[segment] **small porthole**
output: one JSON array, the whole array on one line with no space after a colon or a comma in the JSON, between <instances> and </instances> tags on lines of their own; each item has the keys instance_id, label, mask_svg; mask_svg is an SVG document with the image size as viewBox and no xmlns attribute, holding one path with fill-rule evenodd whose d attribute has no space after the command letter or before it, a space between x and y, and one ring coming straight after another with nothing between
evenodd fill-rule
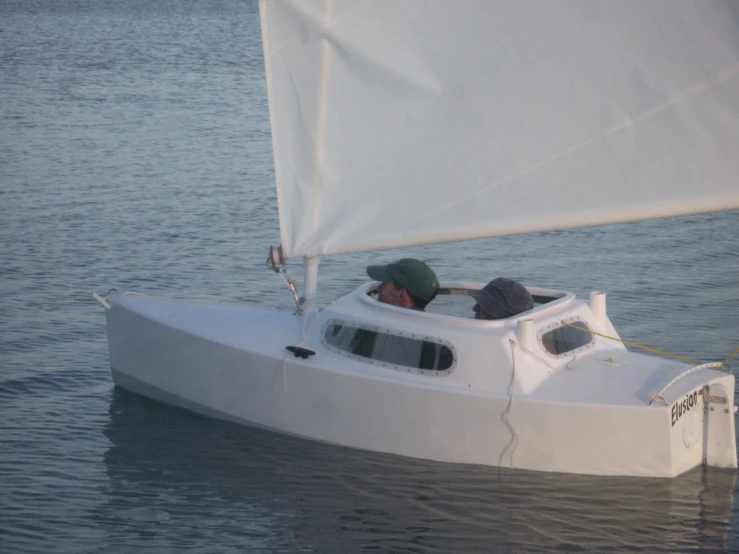
<instances>
[{"instance_id":1,"label":"small porthole","mask_svg":"<svg viewBox=\"0 0 739 554\"><path fill-rule=\"evenodd\" d=\"M545 349L551 354L558 355L567 353L589 345L593 340L593 335L587 331L588 327L584 321L578 320L571 322L573 326L563 325L542 333L541 341Z\"/></svg>"}]
</instances>

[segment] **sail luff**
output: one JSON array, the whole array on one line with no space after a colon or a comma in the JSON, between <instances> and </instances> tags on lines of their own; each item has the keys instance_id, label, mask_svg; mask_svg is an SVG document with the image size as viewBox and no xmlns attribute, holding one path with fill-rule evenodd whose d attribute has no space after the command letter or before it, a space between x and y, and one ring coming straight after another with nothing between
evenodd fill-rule
<instances>
[{"instance_id":1,"label":"sail luff","mask_svg":"<svg viewBox=\"0 0 739 554\"><path fill-rule=\"evenodd\" d=\"M271 34L272 25L270 20L272 12L268 7L269 0L259 0L260 25L262 34L262 47L265 66L265 77L268 84L274 82L273 69L278 65L272 58L273 54L270 45L275 41L279 40L279 37L273 38ZM278 126L277 113L275 109L270 109L269 112L275 175L276 184L280 182L283 166L281 162L281 150L278 140ZM290 220L285 210L278 209L278 216L282 244L285 244L285 231L290 228ZM268 102L271 107L277 103L275 87L267 85ZM282 245L280 251L280 258L285 259ZM279 204L279 186L277 186L277 195Z\"/></svg>"}]
</instances>

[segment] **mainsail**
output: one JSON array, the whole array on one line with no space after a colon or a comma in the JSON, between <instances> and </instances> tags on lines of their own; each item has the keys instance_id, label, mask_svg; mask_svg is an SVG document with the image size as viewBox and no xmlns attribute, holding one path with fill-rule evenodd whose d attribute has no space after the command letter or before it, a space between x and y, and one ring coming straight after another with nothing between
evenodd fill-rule
<instances>
[{"instance_id":1,"label":"mainsail","mask_svg":"<svg viewBox=\"0 0 739 554\"><path fill-rule=\"evenodd\" d=\"M273 140L283 254L291 258L426 244L739 208L739 2L732 0L622 0L618 2L527 0L260 0Z\"/></svg>"}]
</instances>

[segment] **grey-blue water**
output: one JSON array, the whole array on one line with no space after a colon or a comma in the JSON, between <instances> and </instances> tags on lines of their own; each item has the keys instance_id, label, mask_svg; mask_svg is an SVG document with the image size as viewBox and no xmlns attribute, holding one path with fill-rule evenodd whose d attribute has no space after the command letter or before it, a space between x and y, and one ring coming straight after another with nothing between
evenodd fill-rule
<instances>
[{"instance_id":1,"label":"grey-blue water","mask_svg":"<svg viewBox=\"0 0 739 554\"><path fill-rule=\"evenodd\" d=\"M89 295L112 287L180 298L271 304L292 302L287 286L264 266L268 245L278 243L270 138L256 1L237 0L0 0L0 552L410 552L637 551L660 552L739 551L739 508L734 471L697 470L674 480L586 477L439 464L316 444L200 417L113 389L108 362L103 310ZM576 291L607 290L610 316L624 338L703 361L722 360L739 344L739 211L648 222L323 259L319 282L321 301L326 303L367 280L363 270L367 263L410 255L425 258L444 280L486 281L498 275L519 278L527 284Z\"/></svg>"}]
</instances>

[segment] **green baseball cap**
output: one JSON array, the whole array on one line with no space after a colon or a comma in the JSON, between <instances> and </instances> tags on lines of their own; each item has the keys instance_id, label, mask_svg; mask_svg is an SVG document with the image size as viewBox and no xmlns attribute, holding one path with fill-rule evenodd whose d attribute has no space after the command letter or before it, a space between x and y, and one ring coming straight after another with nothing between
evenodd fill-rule
<instances>
[{"instance_id":1,"label":"green baseball cap","mask_svg":"<svg viewBox=\"0 0 739 554\"><path fill-rule=\"evenodd\" d=\"M424 301L430 301L437 293L439 289L438 279L435 274L426 263L412 258L405 258L396 262L384 265L373 265L367 267L367 274L374 280L382 282L393 282L405 289L412 295Z\"/></svg>"}]
</instances>

